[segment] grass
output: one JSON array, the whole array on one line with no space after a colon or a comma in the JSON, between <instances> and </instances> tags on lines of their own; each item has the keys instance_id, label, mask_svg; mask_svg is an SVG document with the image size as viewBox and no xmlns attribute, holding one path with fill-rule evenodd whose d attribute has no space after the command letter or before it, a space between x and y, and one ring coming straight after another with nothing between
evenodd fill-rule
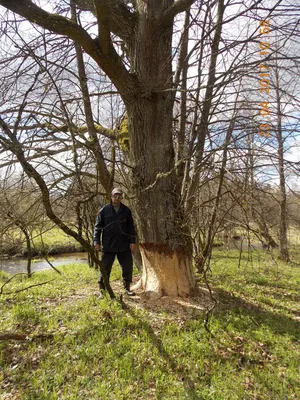
<instances>
[{"instance_id":1,"label":"grass","mask_svg":"<svg viewBox=\"0 0 300 400\"><path fill-rule=\"evenodd\" d=\"M58 254L82 251L82 246L74 239L66 234L60 229L56 227L49 227L45 226L43 230L35 230L31 232L31 240L32 252L34 255L49 254ZM11 229L2 237L1 250L2 254L8 255L12 256L16 254L21 255L27 255L27 249L25 236L17 229Z\"/></svg>"},{"instance_id":2,"label":"grass","mask_svg":"<svg viewBox=\"0 0 300 400\"><path fill-rule=\"evenodd\" d=\"M209 333L204 326L204 314L187 308L156 307L155 303L142 304L135 299L125 299L126 308L119 302L106 299L100 301L94 293L97 289L97 272L83 264L60 267L61 276L52 271L45 271L34 274L30 280L21 275L4 287L6 291L16 290L31 284L56 279L48 284L15 294L0 297L1 312L0 317L1 330L28 334L29 341L0 341L0 399L42 400L87 399L91 400L108 399L114 400L123 399L213 399L217 400L264 399L300 399L300 364L299 360L300 312L300 268L282 264L262 253L243 254L238 268L239 253L235 251L226 252L215 249L208 278L218 303L209 321ZM112 280L120 278L120 268L114 268Z\"/></svg>"},{"instance_id":3,"label":"grass","mask_svg":"<svg viewBox=\"0 0 300 400\"><path fill-rule=\"evenodd\" d=\"M39 231L37 231L32 234L33 238L33 246L36 252L41 253L57 254L80 251L82 249L80 245L76 240L71 237L67 235L59 228L54 227L42 233L42 238ZM23 251L25 251L25 242L23 246Z\"/></svg>"}]
</instances>

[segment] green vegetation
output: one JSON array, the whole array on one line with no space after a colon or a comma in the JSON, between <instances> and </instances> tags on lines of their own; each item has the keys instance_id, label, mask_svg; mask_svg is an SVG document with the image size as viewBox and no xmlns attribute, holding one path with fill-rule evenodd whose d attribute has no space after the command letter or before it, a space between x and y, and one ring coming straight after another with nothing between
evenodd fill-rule
<instances>
[{"instance_id":1,"label":"green vegetation","mask_svg":"<svg viewBox=\"0 0 300 400\"><path fill-rule=\"evenodd\" d=\"M73 238L67 235L60 229L56 227L50 226L43 229L35 229L30 232L31 246L32 255L55 254L59 254L75 252L83 250L81 245ZM26 256L28 251L26 244L26 239L23 233L18 229L13 227L2 235L0 248L1 252L1 255L15 256L16 254Z\"/></svg>"},{"instance_id":2,"label":"green vegetation","mask_svg":"<svg viewBox=\"0 0 300 400\"><path fill-rule=\"evenodd\" d=\"M78 242L73 238L65 234L61 229L53 227L45 232L41 236L39 232L34 232L32 236L33 236L33 247L36 253L40 254L44 254L45 252L49 254L58 254L74 252L78 251L82 251L82 248ZM25 243L23 246L23 250L25 250Z\"/></svg>"},{"instance_id":3,"label":"green vegetation","mask_svg":"<svg viewBox=\"0 0 300 400\"><path fill-rule=\"evenodd\" d=\"M176 302L170 299L162 299L154 303L141 298L123 298L123 303L106 298L100 301L97 296L97 272L83 264L62 267L62 277L52 271L38 272L30 280L24 275L18 276L2 289L7 292L55 278L53 282L11 295L1 295L1 332L27 333L29 340L17 341L1 341L0 398L49 400L78 399L98 400L103 399L189 399L239 400L244 399L300 399L300 347L299 343L300 329L300 267L283 265L262 252L243 253L242 258L237 251L225 252L215 248L208 278L214 297L219 300L209 319L207 332L204 325L205 313L196 307L208 304L209 296L203 280L199 279L201 289L198 297L189 301ZM120 268L114 268L112 279L120 279ZM121 292L117 281L113 283L116 293Z\"/></svg>"},{"instance_id":4,"label":"green vegetation","mask_svg":"<svg viewBox=\"0 0 300 400\"><path fill-rule=\"evenodd\" d=\"M117 139L118 143L120 147L123 151L128 151L129 149L130 142L129 141L129 134L128 123L128 119L125 115L120 122L120 125L118 130Z\"/></svg>"}]
</instances>

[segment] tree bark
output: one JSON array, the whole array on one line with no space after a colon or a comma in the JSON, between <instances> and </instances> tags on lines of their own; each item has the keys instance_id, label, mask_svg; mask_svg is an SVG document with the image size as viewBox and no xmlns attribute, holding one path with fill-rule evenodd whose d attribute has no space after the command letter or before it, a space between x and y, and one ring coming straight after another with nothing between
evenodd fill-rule
<instances>
[{"instance_id":1,"label":"tree bark","mask_svg":"<svg viewBox=\"0 0 300 400\"><path fill-rule=\"evenodd\" d=\"M282 125L281 120L282 116L281 105L278 68L276 66L275 71L275 88L276 92L277 118L277 140L278 146L277 150L278 158L278 162L280 194L280 221L279 244L280 258L286 262L290 261L288 248L287 229L287 201L286 190L285 177L284 154L284 140L282 130Z\"/></svg>"},{"instance_id":2,"label":"tree bark","mask_svg":"<svg viewBox=\"0 0 300 400\"><path fill-rule=\"evenodd\" d=\"M180 185L182 191L182 186L183 182L185 165L184 161L184 157L186 157L185 150L186 129L187 115L187 90L188 68L188 62L187 58L188 54L189 30L189 19L190 9L185 14L185 19L181 42L179 59L178 63L178 67L181 71L181 84L180 107L180 115L178 137L177 161L179 164L177 168L177 174Z\"/></svg>"},{"instance_id":3,"label":"tree bark","mask_svg":"<svg viewBox=\"0 0 300 400\"><path fill-rule=\"evenodd\" d=\"M22 231L25 237L27 253L27 264L26 268L28 277L31 277L31 272L32 254L32 249L30 236L27 229L26 225L27 224L23 222L21 218L15 217L13 215L9 210L8 214L9 218L11 218L19 229Z\"/></svg>"},{"instance_id":4,"label":"tree bark","mask_svg":"<svg viewBox=\"0 0 300 400\"><path fill-rule=\"evenodd\" d=\"M195 288L195 281L192 269L192 247L189 231L184 225L183 212L180 201L180 188L176 173L172 131L173 105L174 97L172 91L173 87L172 76L172 34L173 20L167 23L160 18L165 9L172 6L173 0L157 1L151 6L141 1L137 1L140 14L139 22L133 42L129 44L133 70L141 84L141 92L139 97L125 103L127 107L130 141L130 155L133 166L132 171L132 177L134 197L134 209L136 213L140 244L143 262L142 286L145 291L156 295L185 296L192 294Z\"/></svg>"},{"instance_id":5,"label":"tree bark","mask_svg":"<svg viewBox=\"0 0 300 400\"><path fill-rule=\"evenodd\" d=\"M31 277L31 269L32 255L31 240L26 228L21 228L21 225L20 228L24 234L25 235L27 252L27 266L26 266L28 277Z\"/></svg>"},{"instance_id":6,"label":"tree bark","mask_svg":"<svg viewBox=\"0 0 300 400\"><path fill-rule=\"evenodd\" d=\"M133 170L134 210L136 214L143 264L142 287L147 292L154 292L158 295L186 296L192 293L195 287L195 282L192 271L192 249L189 232L185 226L180 201L174 158L174 151L172 143L172 115L168 110L170 103L167 98L172 94L163 95L157 94L156 97L162 97L157 101L145 100L136 105L132 112L128 114L129 118L130 136L138 136L138 140L130 141L132 157L135 161Z\"/></svg>"}]
</instances>

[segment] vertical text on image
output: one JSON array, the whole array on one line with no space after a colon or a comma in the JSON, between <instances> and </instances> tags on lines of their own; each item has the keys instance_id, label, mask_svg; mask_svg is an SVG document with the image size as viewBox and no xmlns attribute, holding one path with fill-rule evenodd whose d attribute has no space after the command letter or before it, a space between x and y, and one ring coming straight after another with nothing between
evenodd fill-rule
<instances>
[{"instance_id":1,"label":"vertical text on image","mask_svg":"<svg viewBox=\"0 0 300 400\"><path fill-rule=\"evenodd\" d=\"M270 20L260 20L260 28L259 32L261 36L261 39L259 43L260 52L260 56L264 57L270 54L270 44L268 40L268 36L270 32ZM259 90L260 94L265 95L269 95L270 91L270 68L264 61L259 64ZM259 132L260 136L270 137L270 123L269 125L270 116L269 101L261 101L259 109L259 115L265 119L259 126Z\"/></svg>"}]
</instances>

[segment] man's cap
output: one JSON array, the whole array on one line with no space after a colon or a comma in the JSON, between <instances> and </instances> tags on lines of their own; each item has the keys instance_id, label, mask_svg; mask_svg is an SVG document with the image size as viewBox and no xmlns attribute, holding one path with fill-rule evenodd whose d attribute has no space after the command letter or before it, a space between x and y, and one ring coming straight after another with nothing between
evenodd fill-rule
<instances>
[{"instance_id":1,"label":"man's cap","mask_svg":"<svg viewBox=\"0 0 300 400\"><path fill-rule=\"evenodd\" d=\"M118 194L123 195L123 191L119 188L115 188L113 189L111 194L113 195Z\"/></svg>"}]
</instances>

